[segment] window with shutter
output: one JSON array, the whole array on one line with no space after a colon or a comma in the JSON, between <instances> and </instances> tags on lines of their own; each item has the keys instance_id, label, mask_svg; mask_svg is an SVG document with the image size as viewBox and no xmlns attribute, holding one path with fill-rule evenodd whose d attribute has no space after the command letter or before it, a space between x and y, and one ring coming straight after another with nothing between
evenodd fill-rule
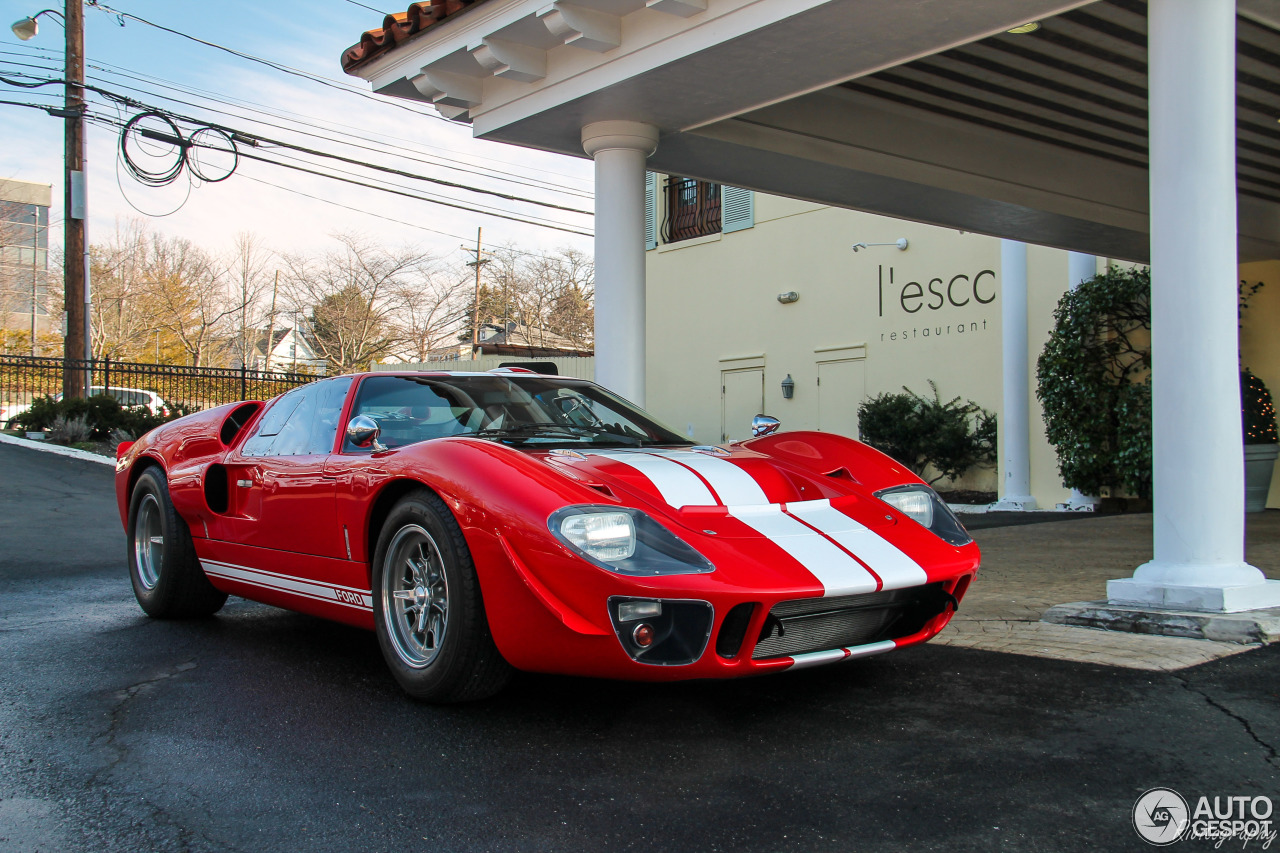
<instances>
[{"instance_id":1,"label":"window with shutter","mask_svg":"<svg viewBox=\"0 0 1280 853\"><path fill-rule=\"evenodd\" d=\"M721 232L721 185L688 178L670 176L666 183L665 217L662 228L663 242L670 243Z\"/></svg>"},{"instance_id":2,"label":"window with shutter","mask_svg":"<svg viewBox=\"0 0 1280 853\"><path fill-rule=\"evenodd\" d=\"M657 245L657 209L658 179L656 173L646 172L645 197L645 250L655 249Z\"/></svg>"},{"instance_id":3,"label":"window with shutter","mask_svg":"<svg viewBox=\"0 0 1280 853\"><path fill-rule=\"evenodd\" d=\"M754 227L754 193L749 190L726 186L722 189L722 232L727 233Z\"/></svg>"}]
</instances>

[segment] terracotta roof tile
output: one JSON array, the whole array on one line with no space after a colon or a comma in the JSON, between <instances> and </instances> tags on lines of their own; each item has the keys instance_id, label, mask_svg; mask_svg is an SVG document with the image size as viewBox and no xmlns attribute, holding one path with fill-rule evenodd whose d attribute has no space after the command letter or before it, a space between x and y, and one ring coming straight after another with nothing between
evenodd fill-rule
<instances>
[{"instance_id":1,"label":"terracotta roof tile","mask_svg":"<svg viewBox=\"0 0 1280 853\"><path fill-rule=\"evenodd\" d=\"M379 56L384 55L439 22L463 12L486 0L424 0L409 5L406 12L387 15L380 29L369 30L363 33L359 42L343 52L341 59L343 70L350 75L360 66Z\"/></svg>"}]
</instances>

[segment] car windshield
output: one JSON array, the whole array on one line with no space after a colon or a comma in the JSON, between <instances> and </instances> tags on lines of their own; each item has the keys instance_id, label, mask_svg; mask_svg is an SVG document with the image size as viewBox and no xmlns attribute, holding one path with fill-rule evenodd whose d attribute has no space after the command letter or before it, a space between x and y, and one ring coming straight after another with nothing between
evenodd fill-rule
<instances>
[{"instance_id":1,"label":"car windshield","mask_svg":"<svg viewBox=\"0 0 1280 853\"><path fill-rule=\"evenodd\" d=\"M416 376L389 375L368 377L360 384L351 416L366 415L377 421L381 431L380 442L391 448L448 436L471 436L512 445L546 447L633 447L692 444L626 401L588 381L537 375L462 375ZM348 441L345 448L349 453L361 450Z\"/></svg>"}]
</instances>

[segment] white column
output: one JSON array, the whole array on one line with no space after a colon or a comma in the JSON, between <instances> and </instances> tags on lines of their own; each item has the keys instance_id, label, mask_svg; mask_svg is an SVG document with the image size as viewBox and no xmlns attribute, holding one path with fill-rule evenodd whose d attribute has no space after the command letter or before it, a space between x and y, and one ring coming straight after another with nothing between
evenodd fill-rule
<instances>
[{"instance_id":1,"label":"white column","mask_svg":"<svg viewBox=\"0 0 1280 853\"><path fill-rule=\"evenodd\" d=\"M1075 252L1068 252L1068 285L1070 290L1075 290L1083 281L1093 278L1097 273L1097 258L1093 255L1084 254ZM1058 504L1059 508L1071 511L1093 511L1097 503L1097 497L1086 495L1073 487L1070 499L1064 504Z\"/></svg>"},{"instance_id":2,"label":"white column","mask_svg":"<svg viewBox=\"0 0 1280 853\"><path fill-rule=\"evenodd\" d=\"M998 427L1003 449L1001 460L1002 481L1000 499L992 508L996 510L1035 510L1037 501L1030 495L1029 420L1029 365L1027 319L1027 248L1024 243L1001 239L1001 285L1003 404Z\"/></svg>"},{"instance_id":3,"label":"white column","mask_svg":"<svg viewBox=\"0 0 1280 853\"><path fill-rule=\"evenodd\" d=\"M659 134L655 127L638 122L610 121L589 124L581 130L584 149L595 161L595 381L640 406L645 405L646 266L644 233L645 217L645 166L647 157L656 149Z\"/></svg>"},{"instance_id":4,"label":"white column","mask_svg":"<svg viewBox=\"0 0 1280 853\"><path fill-rule=\"evenodd\" d=\"M1231 0L1162 0L1148 5L1149 56L1150 218L1152 271L1154 559L1138 568L1132 578L1108 582L1110 601L1175 609L1228 612L1280 605L1280 582L1267 582L1260 571L1244 562L1244 495L1242 433L1237 354L1237 234L1235 168L1235 3Z\"/></svg>"}]
</instances>

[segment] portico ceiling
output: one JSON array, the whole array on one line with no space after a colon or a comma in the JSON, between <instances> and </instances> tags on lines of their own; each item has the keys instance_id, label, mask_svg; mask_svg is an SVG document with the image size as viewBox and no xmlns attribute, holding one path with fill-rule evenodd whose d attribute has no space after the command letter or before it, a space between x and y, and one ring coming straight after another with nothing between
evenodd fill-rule
<instances>
[{"instance_id":1,"label":"portico ceiling","mask_svg":"<svg viewBox=\"0 0 1280 853\"><path fill-rule=\"evenodd\" d=\"M651 168L799 198L1118 258L1147 259L1146 4L1140 0L1106 0L1090 3L1037 0L974 0L967 2L864 0L587 0L541 6L516 0L489 0L358 69L379 91L437 103L450 117L472 122L476 136L581 156L579 128L595 120L626 119L651 123L663 132ZM1241 0L1238 21L1237 131L1240 250L1242 260L1280 257L1280 41L1275 0ZM1033 17L1041 28L1021 35L1004 31ZM583 12L602 29L582 35Z\"/></svg>"}]
</instances>

